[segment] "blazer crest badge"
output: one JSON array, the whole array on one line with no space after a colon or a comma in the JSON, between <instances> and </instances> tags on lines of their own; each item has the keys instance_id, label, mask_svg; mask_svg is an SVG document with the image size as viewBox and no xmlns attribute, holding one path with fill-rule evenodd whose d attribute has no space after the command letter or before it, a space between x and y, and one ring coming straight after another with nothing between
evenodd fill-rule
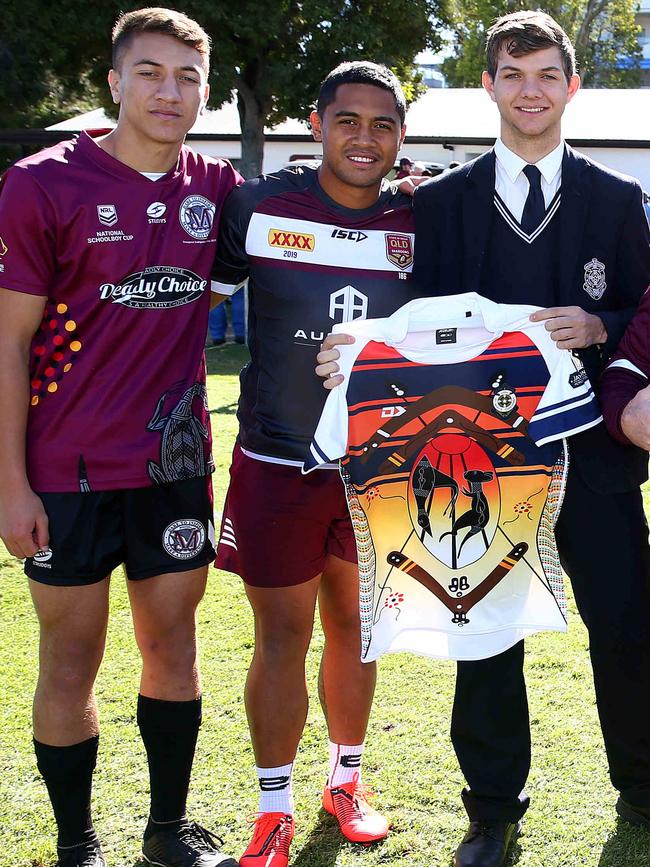
<instances>
[{"instance_id":1,"label":"blazer crest badge","mask_svg":"<svg viewBox=\"0 0 650 867\"><path fill-rule=\"evenodd\" d=\"M592 258L589 262L584 265L585 279L584 278L583 289L592 299L599 300L603 295L607 287L605 276L605 265L596 258Z\"/></svg>"}]
</instances>

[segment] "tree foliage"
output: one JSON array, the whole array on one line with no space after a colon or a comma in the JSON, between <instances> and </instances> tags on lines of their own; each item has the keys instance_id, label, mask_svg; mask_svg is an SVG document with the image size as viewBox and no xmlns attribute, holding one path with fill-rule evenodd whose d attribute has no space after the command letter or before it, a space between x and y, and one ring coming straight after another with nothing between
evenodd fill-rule
<instances>
[{"instance_id":1,"label":"tree foliage","mask_svg":"<svg viewBox=\"0 0 650 867\"><path fill-rule=\"evenodd\" d=\"M306 117L312 107L319 83L332 67L344 60L365 58L382 62L394 69L413 96L418 94L418 79L411 61L420 50L439 47L442 22L448 22L447 5L450 0L352 0L236 0L183 0L173 6L197 19L213 38L210 105L216 108L236 93L242 129L243 171L250 176L261 169L264 127L291 117ZM0 67L15 70L8 78L0 80L0 124L9 126L8 121L39 125L64 111L68 113L82 101L109 104L104 79L110 64L110 29L119 11L137 8L144 4L117 0L61 0L46 7L38 0L8 0L12 11L5 18L0 43Z\"/></svg>"},{"instance_id":2,"label":"tree foliage","mask_svg":"<svg viewBox=\"0 0 650 867\"><path fill-rule=\"evenodd\" d=\"M639 29L635 22L636 0L571 0L567 2L555 2L551 0L540 7L558 21L573 41L583 84L589 87L637 87L640 80L639 62L641 51L638 39ZM512 12L531 8L531 4L523 0L497 0L489 3L484 0L450 0L454 46L454 55L444 62L444 71L452 87L477 87L480 81L481 72L485 68L484 51L485 33L497 17Z\"/></svg>"}]
</instances>

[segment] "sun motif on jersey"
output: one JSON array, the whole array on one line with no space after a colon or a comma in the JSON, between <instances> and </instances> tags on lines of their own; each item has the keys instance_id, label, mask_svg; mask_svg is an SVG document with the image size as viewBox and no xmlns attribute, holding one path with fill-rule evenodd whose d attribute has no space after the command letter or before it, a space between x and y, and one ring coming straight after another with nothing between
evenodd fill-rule
<instances>
[{"instance_id":1,"label":"sun motif on jersey","mask_svg":"<svg viewBox=\"0 0 650 867\"><path fill-rule=\"evenodd\" d=\"M82 343L77 332L77 324L66 304L49 299L45 307L41 323L32 341L30 370L32 370L30 403L32 407L38 406L45 397L56 394L65 375L71 371L75 363L75 357L82 349Z\"/></svg>"}]
</instances>

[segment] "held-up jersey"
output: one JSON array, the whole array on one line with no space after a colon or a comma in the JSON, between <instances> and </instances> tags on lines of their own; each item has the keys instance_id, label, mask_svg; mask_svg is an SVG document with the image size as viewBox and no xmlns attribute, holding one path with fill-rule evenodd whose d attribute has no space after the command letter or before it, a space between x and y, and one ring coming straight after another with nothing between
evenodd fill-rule
<instances>
[{"instance_id":1,"label":"held-up jersey","mask_svg":"<svg viewBox=\"0 0 650 867\"><path fill-rule=\"evenodd\" d=\"M377 203L364 211L345 208L332 201L319 186L316 169L292 168L246 182L231 194L224 207L213 277L228 293L250 275L248 332L251 360L241 373L241 393L238 410L240 444L248 455L273 462L302 466L326 396L314 369L319 345L336 323L388 315L413 297L410 289L414 247L410 198L385 185Z\"/></svg>"},{"instance_id":2,"label":"held-up jersey","mask_svg":"<svg viewBox=\"0 0 650 867\"><path fill-rule=\"evenodd\" d=\"M430 656L467 660L494 656L539 629L566 630L565 599L553 528L562 502L567 461L563 438L593 426L601 420L593 392L579 359L557 348L542 324L529 323L533 307L495 304L473 293L412 301L387 319L336 327L355 336L355 344L339 347L345 384L330 392L304 469L339 458L356 536L359 557L362 660L373 661L386 652L407 650Z\"/></svg>"},{"instance_id":3,"label":"held-up jersey","mask_svg":"<svg viewBox=\"0 0 650 867\"><path fill-rule=\"evenodd\" d=\"M108 155L86 133L21 161L6 172L0 186L0 287L47 298L43 319L32 341L30 363L31 392L27 431L27 469L31 486L40 493L136 488L200 476L212 471L203 351L210 297L210 274L216 243L218 217L224 197L241 178L228 163L201 156L183 146L176 166L155 182Z\"/></svg>"}]
</instances>

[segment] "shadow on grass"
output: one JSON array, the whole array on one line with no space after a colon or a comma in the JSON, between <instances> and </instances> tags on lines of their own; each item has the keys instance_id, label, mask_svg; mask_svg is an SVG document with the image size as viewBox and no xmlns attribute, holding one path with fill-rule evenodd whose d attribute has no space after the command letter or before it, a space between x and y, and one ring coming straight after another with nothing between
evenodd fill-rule
<instances>
[{"instance_id":1,"label":"shadow on grass","mask_svg":"<svg viewBox=\"0 0 650 867\"><path fill-rule=\"evenodd\" d=\"M506 863L509 867L518 864L522 853L522 848L519 841L519 837L517 837L510 847L508 853L508 857Z\"/></svg>"},{"instance_id":2,"label":"shadow on grass","mask_svg":"<svg viewBox=\"0 0 650 867\"><path fill-rule=\"evenodd\" d=\"M608 838L603 847L597 867L647 867L650 862L650 830L632 827L618 818L614 833Z\"/></svg>"},{"instance_id":3,"label":"shadow on grass","mask_svg":"<svg viewBox=\"0 0 650 867\"><path fill-rule=\"evenodd\" d=\"M319 816L320 822L312 830L309 837L292 861L292 867L331 867L335 867L343 841L338 824L335 819L321 809Z\"/></svg>"},{"instance_id":4,"label":"shadow on grass","mask_svg":"<svg viewBox=\"0 0 650 867\"><path fill-rule=\"evenodd\" d=\"M210 415L214 414L223 415L232 415L236 414L238 403L236 401L229 404L214 408L209 410Z\"/></svg>"},{"instance_id":5,"label":"shadow on grass","mask_svg":"<svg viewBox=\"0 0 650 867\"><path fill-rule=\"evenodd\" d=\"M223 376L238 374L241 369L250 359L250 355L246 346L237 344L225 344L223 346L208 348L205 353L207 369L208 374L212 375Z\"/></svg>"}]
</instances>

